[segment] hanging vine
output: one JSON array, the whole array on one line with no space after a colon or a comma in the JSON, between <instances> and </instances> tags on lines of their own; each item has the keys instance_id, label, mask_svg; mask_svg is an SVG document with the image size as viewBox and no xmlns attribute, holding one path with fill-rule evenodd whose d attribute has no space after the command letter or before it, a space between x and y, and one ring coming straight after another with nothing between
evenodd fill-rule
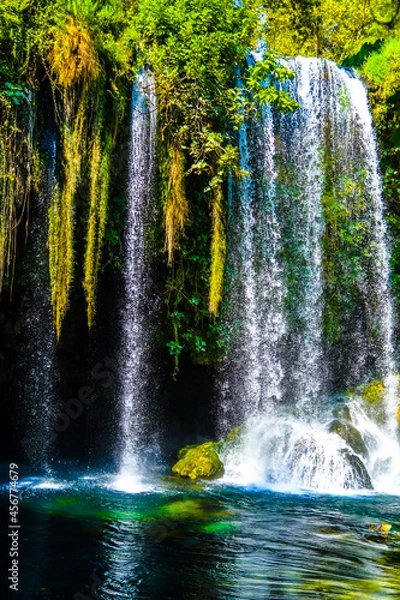
<instances>
[{"instance_id":1,"label":"hanging vine","mask_svg":"<svg viewBox=\"0 0 400 600\"><path fill-rule=\"evenodd\" d=\"M62 169L62 181L59 191L53 195L49 213L49 238L51 297L53 309L53 317L57 338L60 337L62 325L68 307L70 291L74 273L75 198L80 179L89 130L87 111L90 91L100 72L98 57L90 32L67 16L64 27L55 28L53 35L53 43L48 56L55 96L60 98L57 107L61 137Z\"/></svg>"},{"instance_id":2,"label":"hanging vine","mask_svg":"<svg viewBox=\"0 0 400 600\"><path fill-rule=\"evenodd\" d=\"M110 181L110 165L113 142L112 136L107 133L105 141L102 143L102 120L100 120L95 128L90 156L91 167L90 176L90 205L88 221L83 284L87 305L88 325L92 328L96 307L96 294L98 277L101 261L103 241L106 227Z\"/></svg>"},{"instance_id":3,"label":"hanging vine","mask_svg":"<svg viewBox=\"0 0 400 600\"><path fill-rule=\"evenodd\" d=\"M4 277L10 278L10 293L11 293L15 270L18 226L22 221L28 212L34 161L33 134L34 116L34 105L31 92L19 86L9 83L0 95L0 291L1 293Z\"/></svg>"},{"instance_id":4,"label":"hanging vine","mask_svg":"<svg viewBox=\"0 0 400 600\"><path fill-rule=\"evenodd\" d=\"M214 181L212 189L213 193L212 212L211 264L209 302L209 311L212 316L216 316L222 299L226 254L225 209L224 195L220 181Z\"/></svg>"},{"instance_id":5,"label":"hanging vine","mask_svg":"<svg viewBox=\"0 0 400 600\"><path fill-rule=\"evenodd\" d=\"M176 143L169 145L169 174L168 185L166 195L167 197L165 209L165 248L168 254L168 264L172 266L174 252L179 246L179 239L183 233L189 216L189 206L185 191L185 182L184 159L183 153Z\"/></svg>"}]
</instances>

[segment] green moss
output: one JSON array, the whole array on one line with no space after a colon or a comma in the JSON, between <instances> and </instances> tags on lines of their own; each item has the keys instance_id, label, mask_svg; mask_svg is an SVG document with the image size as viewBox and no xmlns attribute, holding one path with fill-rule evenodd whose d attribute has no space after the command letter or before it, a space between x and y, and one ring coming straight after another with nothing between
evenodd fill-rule
<instances>
[{"instance_id":1,"label":"green moss","mask_svg":"<svg viewBox=\"0 0 400 600\"><path fill-rule=\"evenodd\" d=\"M184 477L188 477L193 480L200 479L209 479L221 477L224 473L224 467L219 455L228 449L240 443L241 437L247 425L243 424L231 430L223 440L216 442L207 442L200 445L188 445L179 450L178 455L178 461L172 468L173 472Z\"/></svg>"},{"instance_id":2,"label":"green moss","mask_svg":"<svg viewBox=\"0 0 400 600\"><path fill-rule=\"evenodd\" d=\"M366 385L361 388L361 396L364 401L370 406L375 406L382 402L386 391L386 388L382 381L376 381Z\"/></svg>"},{"instance_id":3,"label":"green moss","mask_svg":"<svg viewBox=\"0 0 400 600\"><path fill-rule=\"evenodd\" d=\"M219 184L214 187L214 195L212 211L212 225L211 258L210 291L209 300L209 310L211 315L216 316L222 299L224 274L226 257L226 234L224 220L224 199L222 190Z\"/></svg>"},{"instance_id":4,"label":"green moss","mask_svg":"<svg viewBox=\"0 0 400 600\"><path fill-rule=\"evenodd\" d=\"M57 339L60 337L64 318L69 306L69 300L75 267L75 247L76 195L82 172L83 157L86 147L86 138L88 133L86 113L89 89L85 87L80 96L78 104L75 111L75 96L70 90L66 90L60 107L64 120L60 127L61 133L63 159L62 163L63 181L60 191L53 193L49 210L49 265L53 318Z\"/></svg>"},{"instance_id":5,"label":"green moss","mask_svg":"<svg viewBox=\"0 0 400 600\"><path fill-rule=\"evenodd\" d=\"M335 419L330 426L329 431L338 435L358 454L365 457L368 456L368 451L364 441L360 433L351 423L347 422L337 419Z\"/></svg>"},{"instance_id":6,"label":"green moss","mask_svg":"<svg viewBox=\"0 0 400 600\"><path fill-rule=\"evenodd\" d=\"M113 147L113 140L111 135L107 135L103 145L101 138L101 126L96 131L92 144L90 199L90 210L88 218L84 278L83 286L86 294L88 322L90 328L93 324L96 307L96 301L97 283L101 262L107 215L110 183L110 169L111 151Z\"/></svg>"},{"instance_id":7,"label":"green moss","mask_svg":"<svg viewBox=\"0 0 400 600\"><path fill-rule=\"evenodd\" d=\"M224 443L238 442L240 440L240 436L244 433L246 426L245 424L241 424L229 432L224 440Z\"/></svg>"},{"instance_id":8,"label":"green moss","mask_svg":"<svg viewBox=\"0 0 400 600\"><path fill-rule=\"evenodd\" d=\"M355 392L364 402L367 410L378 423L383 423L385 420L385 409L384 402L387 389L383 381L382 380L378 380L359 387ZM397 392L399 403L397 411L397 418L400 426L400 381L398 384Z\"/></svg>"},{"instance_id":9,"label":"green moss","mask_svg":"<svg viewBox=\"0 0 400 600\"><path fill-rule=\"evenodd\" d=\"M224 467L218 455L217 451L219 447L219 443L207 442L201 445L192 447L187 447L180 451L178 456L179 460L172 468L173 472L183 477L188 477L193 480L202 479L213 479L221 477L224 473Z\"/></svg>"}]
</instances>

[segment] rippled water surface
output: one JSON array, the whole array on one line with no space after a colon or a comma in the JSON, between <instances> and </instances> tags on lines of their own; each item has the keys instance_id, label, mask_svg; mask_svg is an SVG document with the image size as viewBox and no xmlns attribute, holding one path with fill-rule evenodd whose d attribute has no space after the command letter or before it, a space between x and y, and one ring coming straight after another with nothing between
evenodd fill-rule
<instances>
[{"instance_id":1,"label":"rippled water surface","mask_svg":"<svg viewBox=\"0 0 400 600\"><path fill-rule=\"evenodd\" d=\"M400 598L400 498L381 495L357 496L335 496L279 492L183 482L168 477L125 487L106 475L88 477L78 476L68 480L31 478L20 480L20 599L67 599L110 598L155 600L206 599L257 599L336 598L350 599ZM390 534L382 534L369 527L389 522L392 526ZM7 485L1 487L2 517L7 513ZM2 534L2 558L6 556L8 542Z\"/></svg>"}]
</instances>

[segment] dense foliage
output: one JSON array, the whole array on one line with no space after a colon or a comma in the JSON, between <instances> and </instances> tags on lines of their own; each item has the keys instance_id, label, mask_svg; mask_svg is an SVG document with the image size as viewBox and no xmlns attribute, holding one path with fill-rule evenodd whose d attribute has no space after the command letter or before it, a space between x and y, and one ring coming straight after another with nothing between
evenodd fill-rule
<instances>
[{"instance_id":1,"label":"dense foliage","mask_svg":"<svg viewBox=\"0 0 400 600\"><path fill-rule=\"evenodd\" d=\"M255 102L271 102L284 110L293 110L295 105L285 92L279 92L270 78L282 79L290 75L270 53L261 68L253 69L247 66L248 51L256 45L262 29L257 0L248 0L237 7L232 0L174 1L77 0L36 2L7 0L0 8L0 31L2 54L0 58L1 163L0 278L12 287L18 227L25 225L29 233L29 197L35 186L40 194L40 167L47 159L40 155L40 139L43 132L38 125L38 106L34 99L50 86L58 132L57 181L52 194L49 210L49 260L52 304L56 334L60 337L74 278L82 271L89 326L94 322L98 276L103 263L103 242L120 236L123 226L120 202L112 199L115 192L110 178L120 127L127 126L126 107L134 79L141 68L150 66L155 75L159 121L160 202L163 209L166 261L169 267L165 291L172 341L167 342L171 353L177 358L185 339L195 354L204 354L206 342L201 336L205 320L212 331L222 295L226 247L225 232L225 185L228 174L232 172L239 177L238 152L230 137L244 115L256 109ZM192 221L198 228L191 227L191 245L196 237L203 239L196 259L185 249L188 228ZM254 88L255 101L246 101L241 88ZM192 280L203 282L191 293ZM194 306L197 311L193 319L187 315ZM84 237L84 253L79 251Z\"/></svg>"},{"instance_id":2,"label":"dense foliage","mask_svg":"<svg viewBox=\"0 0 400 600\"><path fill-rule=\"evenodd\" d=\"M265 4L268 16L266 39L269 45L278 53L292 56L296 55L317 56L335 60L344 66L357 69L369 87L371 107L374 115L381 155L381 166L384 184L384 194L390 209L387 219L392 238L392 252L393 286L397 302L400 301L400 190L399 182L400 166L400 77L400 2L396 0L346 0L341 2L334 0L287 0L277 2L273 0ZM344 220L344 226L337 230L343 239L337 239L337 243L352 241ZM334 326L328 337L335 337Z\"/></svg>"},{"instance_id":3,"label":"dense foliage","mask_svg":"<svg viewBox=\"0 0 400 600\"><path fill-rule=\"evenodd\" d=\"M118 268L125 204L120 185L111 175L118 159L118 147L126 135L128 102L135 77L142 68L150 66L155 76L159 123L158 158L159 170L158 201L161 207L163 236L155 234L165 274L160 291L164 298L166 324L163 342L177 363L183 348L200 363L215 360L221 343L218 316L223 291L226 247L227 178L246 176L240 171L235 133L244 118L256 113L259 103L273 103L282 111L296 110L295 102L275 84L291 75L277 60L277 55L319 55L359 68L371 87L371 99L380 137L386 194L393 209L389 219L394 236L394 284L400 299L400 188L398 181L400 150L399 120L400 102L400 3L395 0L286 0L282 2L255 0L44 0L3 0L0 9L0 282L11 292L18 246L29 234L29 201L31 193L39 193L43 184L43 168L49 160L40 148L46 120L39 99L47 88L52 101L51 110L56 121L58 149L55 184L49 207L48 237L51 292L55 330L60 337L74 279L81 278L86 298L89 327L94 323L99 274L104 267ZM269 49L263 61L249 67L248 54L264 36Z\"/></svg>"}]
</instances>

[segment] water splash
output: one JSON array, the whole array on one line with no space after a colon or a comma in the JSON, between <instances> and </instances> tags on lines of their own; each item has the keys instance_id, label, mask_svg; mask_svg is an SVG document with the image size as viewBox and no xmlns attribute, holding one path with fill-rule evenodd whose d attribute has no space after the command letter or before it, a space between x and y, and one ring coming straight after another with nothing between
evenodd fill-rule
<instances>
[{"instance_id":1,"label":"water splash","mask_svg":"<svg viewBox=\"0 0 400 600\"><path fill-rule=\"evenodd\" d=\"M233 341L229 359L221 370L221 412L225 432L230 402L241 417L229 425L245 421L246 427L240 443L225 456L227 478L248 483L309 488L335 492L372 486L382 489L391 483L400 489L399 461L389 460L390 456L400 457L396 411L398 405L396 369L393 346L393 310L389 284L389 261L376 140L365 88L357 77L330 62L317 59L296 58L286 62L296 75L285 87L302 107L293 114L284 115L264 110L257 123L245 122L240 133L241 167L251 173L232 193L229 220L232 240L227 265L235 265L236 273L229 276L226 324ZM385 382L384 418L380 425L362 411L362 403L355 400L349 408L352 422L345 427L356 429L367 451L362 456L335 430L328 396L337 389L351 389L363 382L380 378Z\"/></svg>"},{"instance_id":2,"label":"water splash","mask_svg":"<svg viewBox=\"0 0 400 600\"><path fill-rule=\"evenodd\" d=\"M148 392L151 339L151 322L152 308L150 271L148 262L147 243L147 229L152 219L152 203L156 172L155 150L156 134L156 101L153 77L144 71L138 78L133 90L132 107L127 224L125 238L124 277L124 288L121 319L122 325L119 365L121 417L120 473L118 478L125 489L131 479L132 489L137 485L137 477L140 470L138 455L143 444L144 426L146 415L146 400Z\"/></svg>"},{"instance_id":3,"label":"water splash","mask_svg":"<svg viewBox=\"0 0 400 600\"><path fill-rule=\"evenodd\" d=\"M305 418L298 414L294 407L277 409L274 414L259 415L247 421L239 443L227 448L222 456L225 467L225 481L242 485L256 485L260 487L285 491L315 490L326 493L339 494L344 492L373 490L388 494L400 495L400 446L397 439L389 436L384 420L379 422L366 410L363 399L356 395L344 405L347 411L346 418L339 418L335 402L325 402L314 418Z\"/></svg>"}]
</instances>

